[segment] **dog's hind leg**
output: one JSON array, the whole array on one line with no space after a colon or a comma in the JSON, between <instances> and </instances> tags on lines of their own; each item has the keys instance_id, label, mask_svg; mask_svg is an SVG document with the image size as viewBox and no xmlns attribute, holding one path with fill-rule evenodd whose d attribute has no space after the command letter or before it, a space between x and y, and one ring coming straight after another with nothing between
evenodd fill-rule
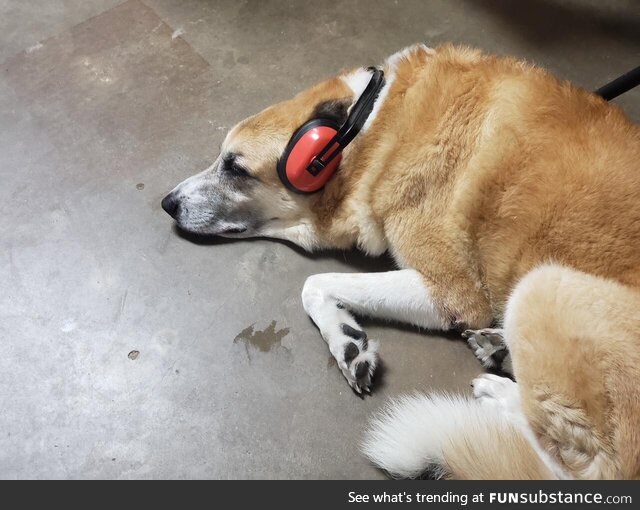
<instances>
[{"instance_id":1,"label":"dog's hind leg","mask_svg":"<svg viewBox=\"0 0 640 510\"><path fill-rule=\"evenodd\" d=\"M378 360L377 343L369 339L351 313L407 323L430 329L446 330L451 326L450 321L441 314L419 272L409 269L390 272L350 274L332 273L313 275L306 280L302 293L302 301L306 311L320 330L347 381L356 392L370 391L373 376Z\"/></svg>"},{"instance_id":2,"label":"dog's hind leg","mask_svg":"<svg viewBox=\"0 0 640 510\"><path fill-rule=\"evenodd\" d=\"M475 355L486 368L494 369L507 374L513 375L513 371L511 357L504 338L504 329L486 328L478 330L466 330L462 335L473 350Z\"/></svg>"},{"instance_id":3,"label":"dog's hind leg","mask_svg":"<svg viewBox=\"0 0 640 510\"><path fill-rule=\"evenodd\" d=\"M638 435L640 364L640 347L637 340L640 335L640 292L617 282L556 265L545 265L533 270L518 283L509 300L504 319L505 340L513 357L513 364L524 412L541 445L575 477L584 479L603 478L635 478L640 476L640 440Z\"/></svg>"}]
</instances>

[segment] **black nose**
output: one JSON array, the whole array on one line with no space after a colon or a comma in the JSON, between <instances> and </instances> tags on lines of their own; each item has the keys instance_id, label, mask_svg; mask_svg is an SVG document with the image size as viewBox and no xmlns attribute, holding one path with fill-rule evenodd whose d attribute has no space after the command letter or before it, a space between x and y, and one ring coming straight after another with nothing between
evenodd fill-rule
<instances>
[{"instance_id":1,"label":"black nose","mask_svg":"<svg viewBox=\"0 0 640 510\"><path fill-rule=\"evenodd\" d=\"M177 214L179 206L179 202L176 198L173 193L170 193L162 200L161 205L164 210L172 217L175 218Z\"/></svg>"}]
</instances>

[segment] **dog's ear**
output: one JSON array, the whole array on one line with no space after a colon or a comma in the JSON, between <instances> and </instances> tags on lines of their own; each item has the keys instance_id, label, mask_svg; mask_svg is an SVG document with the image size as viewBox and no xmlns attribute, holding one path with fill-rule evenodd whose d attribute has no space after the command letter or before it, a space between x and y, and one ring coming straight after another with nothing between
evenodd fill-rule
<instances>
[{"instance_id":1,"label":"dog's ear","mask_svg":"<svg viewBox=\"0 0 640 510\"><path fill-rule=\"evenodd\" d=\"M340 125L344 124L348 117L348 110L352 102L351 98L345 98L341 99L325 101L317 105L313 112L312 119L319 118L328 119L333 121Z\"/></svg>"}]
</instances>

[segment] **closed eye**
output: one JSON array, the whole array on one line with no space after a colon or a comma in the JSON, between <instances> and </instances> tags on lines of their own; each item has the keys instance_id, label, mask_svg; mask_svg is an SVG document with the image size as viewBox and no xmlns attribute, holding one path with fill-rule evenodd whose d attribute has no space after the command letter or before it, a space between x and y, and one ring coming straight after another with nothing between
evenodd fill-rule
<instances>
[{"instance_id":1,"label":"closed eye","mask_svg":"<svg viewBox=\"0 0 640 510\"><path fill-rule=\"evenodd\" d=\"M239 163L237 154L231 153L226 155L225 155L222 161L221 168L222 172L227 176L234 178L256 178L251 175L246 167Z\"/></svg>"},{"instance_id":2,"label":"closed eye","mask_svg":"<svg viewBox=\"0 0 640 510\"><path fill-rule=\"evenodd\" d=\"M226 167L226 173L232 176L237 177L252 177L249 173L246 168L236 163L233 164Z\"/></svg>"}]
</instances>

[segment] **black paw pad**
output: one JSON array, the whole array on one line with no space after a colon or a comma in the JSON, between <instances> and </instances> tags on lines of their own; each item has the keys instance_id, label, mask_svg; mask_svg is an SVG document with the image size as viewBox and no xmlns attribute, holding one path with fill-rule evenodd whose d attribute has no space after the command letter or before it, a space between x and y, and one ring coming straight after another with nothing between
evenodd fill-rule
<instances>
[{"instance_id":1,"label":"black paw pad","mask_svg":"<svg viewBox=\"0 0 640 510\"><path fill-rule=\"evenodd\" d=\"M355 375L356 379L360 380L366 376L369 370L369 363L368 361L364 361L357 364L355 371Z\"/></svg>"},{"instance_id":2,"label":"black paw pad","mask_svg":"<svg viewBox=\"0 0 640 510\"><path fill-rule=\"evenodd\" d=\"M508 350L506 349L501 349L491 354L491 358L495 364L496 367L501 367L502 364L504 360L508 354Z\"/></svg>"},{"instance_id":3,"label":"black paw pad","mask_svg":"<svg viewBox=\"0 0 640 510\"><path fill-rule=\"evenodd\" d=\"M355 340L361 340L362 342L363 350L366 350L368 346L368 342L366 333L364 331L356 329L347 324L343 323L341 325L342 332L347 336Z\"/></svg>"},{"instance_id":4,"label":"black paw pad","mask_svg":"<svg viewBox=\"0 0 640 510\"><path fill-rule=\"evenodd\" d=\"M345 348L344 355L344 359L347 365L349 365L359 354L359 350L357 346L357 345L352 342L350 342Z\"/></svg>"}]
</instances>

